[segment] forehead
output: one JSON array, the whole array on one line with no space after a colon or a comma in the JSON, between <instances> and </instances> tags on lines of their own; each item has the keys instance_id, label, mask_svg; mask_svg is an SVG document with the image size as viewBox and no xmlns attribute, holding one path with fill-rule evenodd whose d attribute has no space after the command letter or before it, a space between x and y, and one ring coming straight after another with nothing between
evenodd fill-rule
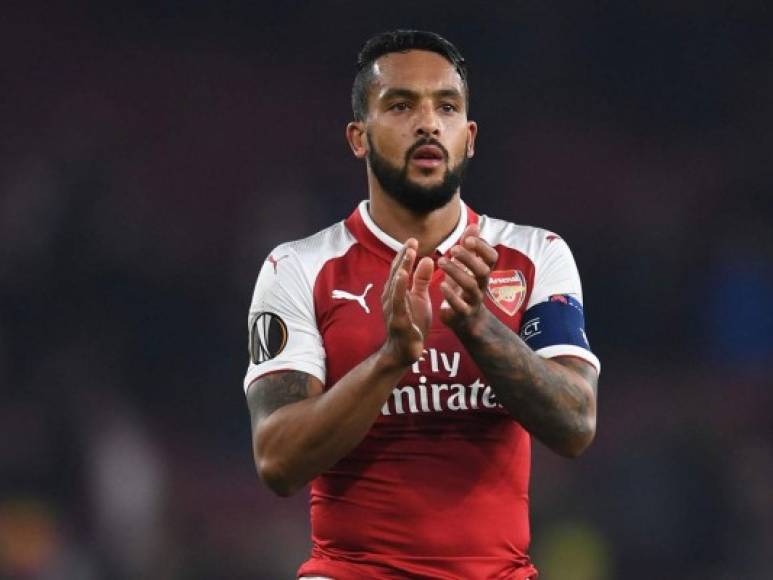
<instances>
[{"instance_id":1,"label":"forehead","mask_svg":"<svg viewBox=\"0 0 773 580\"><path fill-rule=\"evenodd\" d=\"M396 87L421 91L426 90L455 89L464 95L464 87L460 76L452 64L441 55L430 51L416 50L411 50L403 53L389 53L378 58L373 65L374 80L372 86L377 95L388 89Z\"/></svg>"}]
</instances>

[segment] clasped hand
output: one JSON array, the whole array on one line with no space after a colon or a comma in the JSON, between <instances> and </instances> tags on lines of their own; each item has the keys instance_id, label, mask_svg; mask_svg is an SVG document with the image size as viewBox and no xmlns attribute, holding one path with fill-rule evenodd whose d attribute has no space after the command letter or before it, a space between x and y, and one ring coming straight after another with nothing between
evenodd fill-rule
<instances>
[{"instance_id":1,"label":"clasped hand","mask_svg":"<svg viewBox=\"0 0 773 580\"><path fill-rule=\"evenodd\" d=\"M424 349L424 342L432 322L432 305L429 293L429 287L433 271L433 260L428 257L421 258L416 265L418 242L413 238L409 238L393 260L389 276L381 297L387 333L386 351L400 364L410 364L420 357ZM471 224L465 230L458 244L451 248L449 256L438 259L438 267L447 275L440 286L444 299L440 309L440 317L444 323L457 332L473 326L487 310L482 307L488 285L488 277L498 258L496 250L479 237L480 232L477 224Z\"/></svg>"},{"instance_id":2,"label":"clasped hand","mask_svg":"<svg viewBox=\"0 0 773 580\"><path fill-rule=\"evenodd\" d=\"M442 257L438 260L438 267L445 272L446 276L440 287L444 299L440 309L441 321L456 331L462 330L464 326L470 326L478 322L480 317L488 312L482 305L488 288L489 276L498 259L498 252L479 236L480 232L478 224L471 224L465 230L458 245L451 248L449 252L450 258Z\"/></svg>"}]
</instances>

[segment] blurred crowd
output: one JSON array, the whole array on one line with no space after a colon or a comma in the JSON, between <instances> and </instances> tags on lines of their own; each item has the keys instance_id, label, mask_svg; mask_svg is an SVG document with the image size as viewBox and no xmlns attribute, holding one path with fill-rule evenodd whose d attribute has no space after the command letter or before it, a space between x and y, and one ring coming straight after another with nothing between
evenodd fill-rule
<instances>
[{"instance_id":1,"label":"blurred crowd","mask_svg":"<svg viewBox=\"0 0 773 580\"><path fill-rule=\"evenodd\" d=\"M583 458L567 462L536 444L531 496L534 559L546 580L769 579L773 563L773 387L768 370L773 357L773 51L766 12L751 4L641 2L559 7L546 2L502 3L480 12L465 4L425 4L409 12L346 1L272 4L141 2L119 6L91 3L10 8L1 29L0 170L0 580L233 580L290 578L309 550L306 496L276 499L259 482L252 466L248 417L241 384L247 361L247 309L257 271L273 245L310 234L346 216L367 193L363 168L348 152L343 137L356 52L372 33L398 27L432 28L458 45L470 65L471 115L480 125L479 143L462 191L465 201L479 212L555 230L570 241L583 279L588 335L602 362L598 439Z\"/></svg>"}]
</instances>

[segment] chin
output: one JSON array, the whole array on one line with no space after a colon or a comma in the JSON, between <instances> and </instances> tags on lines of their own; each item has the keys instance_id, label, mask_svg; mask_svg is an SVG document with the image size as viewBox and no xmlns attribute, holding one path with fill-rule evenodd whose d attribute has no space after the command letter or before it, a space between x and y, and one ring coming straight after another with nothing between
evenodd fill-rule
<instances>
[{"instance_id":1,"label":"chin","mask_svg":"<svg viewBox=\"0 0 773 580\"><path fill-rule=\"evenodd\" d=\"M445 175L444 170L437 170L433 169L430 173L422 173L412 176L409 181L414 185L420 187L436 187L442 183Z\"/></svg>"},{"instance_id":2,"label":"chin","mask_svg":"<svg viewBox=\"0 0 773 580\"><path fill-rule=\"evenodd\" d=\"M435 187L439 185L444 181L442 176L437 177L425 178L414 179L410 180L413 185L420 187Z\"/></svg>"}]
</instances>

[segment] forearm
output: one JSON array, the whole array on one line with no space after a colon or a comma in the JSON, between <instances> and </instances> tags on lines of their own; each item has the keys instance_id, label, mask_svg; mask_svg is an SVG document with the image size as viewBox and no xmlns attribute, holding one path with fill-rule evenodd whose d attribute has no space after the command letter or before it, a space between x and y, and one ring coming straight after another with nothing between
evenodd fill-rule
<instances>
[{"instance_id":1,"label":"forearm","mask_svg":"<svg viewBox=\"0 0 773 580\"><path fill-rule=\"evenodd\" d=\"M281 495L290 495L349 453L365 436L377 418L381 408L408 366L397 363L384 349L380 349L346 374L331 388L321 394L283 406L261 421L255 430L253 442L256 464L262 477L272 489Z\"/></svg>"},{"instance_id":2,"label":"forearm","mask_svg":"<svg viewBox=\"0 0 773 580\"><path fill-rule=\"evenodd\" d=\"M554 361L544 359L532 351L519 336L508 328L486 309L482 309L479 320L474 324L461 325L455 330L478 366L491 384L499 403L528 431L556 452L566 456L578 456L591 442L595 433L596 405L594 387L579 374Z\"/></svg>"}]
</instances>

